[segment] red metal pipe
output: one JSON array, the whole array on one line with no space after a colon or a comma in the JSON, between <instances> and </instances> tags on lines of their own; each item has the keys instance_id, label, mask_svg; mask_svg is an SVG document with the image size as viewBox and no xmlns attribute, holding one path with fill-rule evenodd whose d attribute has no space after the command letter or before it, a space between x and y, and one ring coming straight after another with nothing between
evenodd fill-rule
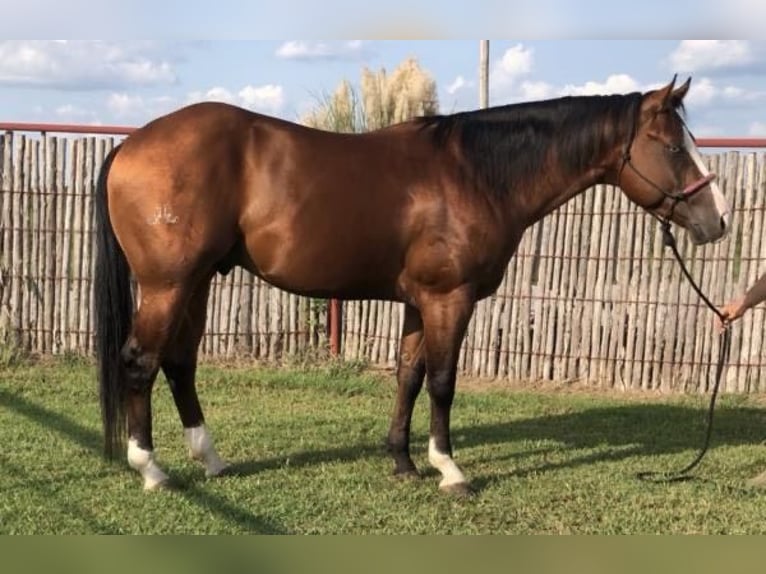
<instances>
[{"instance_id":1,"label":"red metal pipe","mask_svg":"<svg viewBox=\"0 0 766 574\"><path fill-rule=\"evenodd\" d=\"M24 131L29 132L52 133L92 134L99 135L128 135L133 132L137 128L128 126L113 126L70 124L40 123L14 122L2 122L0 125L0 131Z\"/></svg>"},{"instance_id":2,"label":"red metal pipe","mask_svg":"<svg viewBox=\"0 0 766 574\"><path fill-rule=\"evenodd\" d=\"M741 148L762 148L766 147L766 138L738 138L716 137L696 138L696 142L699 147Z\"/></svg>"},{"instance_id":3,"label":"red metal pipe","mask_svg":"<svg viewBox=\"0 0 766 574\"><path fill-rule=\"evenodd\" d=\"M330 352L331 356L336 357L340 356L341 352L342 324L342 302L334 298L329 301L329 326Z\"/></svg>"}]
</instances>

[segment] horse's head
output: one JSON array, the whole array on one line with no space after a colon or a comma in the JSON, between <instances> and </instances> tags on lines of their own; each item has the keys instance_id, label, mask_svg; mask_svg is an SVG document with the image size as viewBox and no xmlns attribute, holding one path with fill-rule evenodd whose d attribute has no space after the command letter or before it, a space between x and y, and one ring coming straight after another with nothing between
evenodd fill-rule
<instances>
[{"instance_id":1,"label":"horse's head","mask_svg":"<svg viewBox=\"0 0 766 574\"><path fill-rule=\"evenodd\" d=\"M662 219L668 219L687 229L695 244L704 244L722 238L729 229L729 208L712 174L707 170L694 141L682 118L683 100L692 79L675 89L675 79L663 88L645 93L642 97L637 119L631 135L622 151L618 169L618 183L631 200Z\"/></svg>"}]
</instances>

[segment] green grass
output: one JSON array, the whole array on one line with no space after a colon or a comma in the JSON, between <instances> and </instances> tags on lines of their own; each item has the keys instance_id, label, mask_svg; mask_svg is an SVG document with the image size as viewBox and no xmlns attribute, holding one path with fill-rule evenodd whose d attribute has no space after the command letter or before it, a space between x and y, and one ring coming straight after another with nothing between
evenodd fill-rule
<instances>
[{"instance_id":1,"label":"green grass","mask_svg":"<svg viewBox=\"0 0 766 574\"><path fill-rule=\"evenodd\" d=\"M637 481L634 473L646 469L671 470L685 465L694 455L702 436L706 397L628 398L613 395L502 389L458 390L452 425L456 458L478 492L470 499L453 499L437 492L438 478L426 463L427 400L419 399L413 426L413 454L425 476L422 480L398 481L391 476L392 465L382 446L393 402L394 382L390 377L345 368L295 370L207 366L200 371L200 397L219 452L235 466L233 475L207 481L200 466L186 458L180 424L163 380L154 388L155 440L159 461L177 484L174 490L144 494L139 477L122 461L107 464L100 457L101 441L93 367L80 361L66 360L50 364L0 366L0 533L692 533L764 533L766 492L746 488L746 479L766 468L766 453L761 442L766 431L766 411L753 399L727 395L719 405L712 449L692 480L665 486Z\"/></svg>"}]
</instances>

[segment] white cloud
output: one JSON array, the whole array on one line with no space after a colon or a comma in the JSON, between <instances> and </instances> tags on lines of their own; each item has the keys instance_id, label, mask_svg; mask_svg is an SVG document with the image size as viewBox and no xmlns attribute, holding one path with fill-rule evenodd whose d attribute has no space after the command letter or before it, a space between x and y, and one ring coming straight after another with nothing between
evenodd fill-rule
<instances>
[{"instance_id":1,"label":"white cloud","mask_svg":"<svg viewBox=\"0 0 766 574\"><path fill-rule=\"evenodd\" d=\"M76 90L115 89L128 87L165 85L174 83L177 78L172 64L156 54L157 50L155 44L144 42L121 43L97 41L1 41L0 46L0 85Z\"/></svg>"},{"instance_id":2,"label":"white cloud","mask_svg":"<svg viewBox=\"0 0 766 574\"><path fill-rule=\"evenodd\" d=\"M580 85L566 84L559 92L560 95L574 95L578 96L587 95L603 95L619 93L628 93L642 90L639 84L634 78L626 74L614 74L607 77L606 82L589 81Z\"/></svg>"},{"instance_id":3,"label":"white cloud","mask_svg":"<svg viewBox=\"0 0 766 574\"><path fill-rule=\"evenodd\" d=\"M721 90L721 94L724 100L740 104L757 103L766 101L766 91L756 91L745 89L735 86L726 86Z\"/></svg>"},{"instance_id":4,"label":"white cloud","mask_svg":"<svg viewBox=\"0 0 766 574\"><path fill-rule=\"evenodd\" d=\"M205 90L191 92L186 95L185 100L169 96L147 97L137 93L115 92L108 95L105 106L110 115L122 122L142 123L175 110L184 105L205 101L215 101L228 103L268 114L277 115L285 105L285 96L283 87L279 85L269 84L261 86L248 85L237 91L220 86L215 86Z\"/></svg>"},{"instance_id":5,"label":"white cloud","mask_svg":"<svg viewBox=\"0 0 766 574\"><path fill-rule=\"evenodd\" d=\"M728 98L733 99L742 98L740 97L746 96L746 92L741 88L733 86L726 86L723 90L723 95Z\"/></svg>"},{"instance_id":6,"label":"white cloud","mask_svg":"<svg viewBox=\"0 0 766 574\"><path fill-rule=\"evenodd\" d=\"M555 88L549 83L542 81L523 81L520 87L520 95L523 100L538 100L551 98L557 95Z\"/></svg>"},{"instance_id":7,"label":"white cloud","mask_svg":"<svg viewBox=\"0 0 766 574\"><path fill-rule=\"evenodd\" d=\"M139 59L141 60L125 61L118 64L119 70L118 75L123 77L126 82L133 85L146 85L165 84L174 82L176 78L173 70L171 66L168 62L154 62L147 59Z\"/></svg>"},{"instance_id":8,"label":"white cloud","mask_svg":"<svg viewBox=\"0 0 766 574\"><path fill-rule=\"evenodd\" d=\"M288 41L284 43L276 50L275 55L281 59L294 60L329 60L360 57L364 54L364 42L356 40L342 43L335 43L331 44L322 42Z\"/></svg>"},{"instance_id":9,"label":"white cloud","mask_svg":"<svg viewBox=\"0 0 766 574\"><path fill-rule=\"evenodd\" d=\"M518 44L505 51L502 57L494 63L490 77L492 83L502 89L511 87L515 85L519 79L527 75L531 72L533 64L533 49L524 47L523 44Z\"/></svg>"},{"instance_id":10,"label":"white cloud","mask_svg":"<svg viewBox=\"0 0 766 574\"><path fill-rule=\"evenodd\" d=\"M249 85L241 89L238 93L239 100L243 106L252 109L269 113L274 113L278 112L283 108L285 100L284 90L281 85L269 84L257 87Z\"/></svg>"},{"instance_id":11,"label":"white cloud","mask_svg":"<svg viewBox=\"0 0 766 574\"><path fill-rule=\"evenodd\" d=\"M329 45L322 43L317 43L310 46L308 43L296 41L288 41L281 45L276 52L277 56L284 59L315 59L327 57L330 53Z\"/></svg>"},{"instance_id":12,"label":"white cloud","mask_svg":"<svg viewBox=\"0 0 766 574\"><path fill-rule=\"evenodd\" d=\"M451 95L456 94L460 90L474 87L475 83L471 81L467 81L462 75L458 75L453 82L448 85L446 89L446 92Z\"/></svg>"},{"instance_id":13,"label":"white cloud","mask_svg":"<svg viewBox=\"0 0 766 574\"><path fill-rule=\"evenodd\" d=\"M218 101L236 105L264 113L276 114L283 108L285 101L284 88L280 85L268 84L261 86L247 85L235 93L223 87L218 86L211 88L204 92L200 91L190 92L187 97L187 103L192 103L204 101Z\"/></svg>"},{"instance_id":14,"label":"white cloud","mask_svg":"<svg viewBox=\"0 0 766 574\"><path fill-rule=\"evenodd\" d=\"M753 63L755 58L751 45L748 41L740 40L684 40L669 57L669 64L672 70L681 73L689 73L719 71L745 68Z\"/></svg>"},{"instance_id":15,"label":"white cloud","mask_svg":"<svg viewBox=\"0 0 766 574\"><path fill-rule=\"evenodd\" d=\"M215 101L228 103L235 104L236 100L235 95L226 88L217 86L209 89L204 95L202 99L209 101Z\"/></svg>"},{"instance_id":16,"label":"white cloud","mask_svg":"<svg viewBox=\"0 0 766 574\"><path fill-rule=\"evenodd\" d=\"M684 101L686 105L695 106L705 106L710 105L719 94L720 90L715 86L710 78L704 77L694 81Z\"/></svg>"},{"instance_id":17,"label":"white cloud","mask_svg":"<svg viewBox=\"0 0 766 574\"><path fill-rule=\"evenodd\" d=\"M637 80L626 74L614 74L607 77L605 81L588 81L582 84L567 84L563 86L558 86L541 80L518 80L531 71L532 63L532 53L517 46L510 56L507 52L504 57L505 63L505 73L501 75L499 83L494 75L490 77L490 82L493 100L493 104L524 101L531 101L566 96L603 95L644 91L658 86L642 86Z\"/></svg>"},{"instance_id":18,"label":"white cloud","mask_svg":"<svg viewBox=\"0 0 766 574\"><path fill-rule=\"evenodd\" d=\"M604 81L592 80L579 84L569 84L558 86L543 81L525 80L512 84L501 84L492 94L493 104L520 101L531 101L563 96L578 96L620 94L635 92L644 92L662 87L664 83L643 83L628 74L620 73L609 75ZM693 81L685 102L691 108L707 108L723 105L731 107L752 107L766 102L766 91L757 91L730 84L723 85L708 77L702 77ZM496 86L493 76L490 79L493 90Z\"/></svg>"},{"instance_id":19,"label":"white cloud","mask_svg":"<svg viewBox=\"0 0 766 574\"><path fill-rule=\"evenodd\" d=\"M752 104L758 104L766 100L766 92L762 91L755 91L733 85L728 85L722 86L712 79L708 77L703 77L693 81L689 92L685 99L685 103L690 106L701 107L724 104L732 106L746 106Z\"/></svg>"}]
</instances>

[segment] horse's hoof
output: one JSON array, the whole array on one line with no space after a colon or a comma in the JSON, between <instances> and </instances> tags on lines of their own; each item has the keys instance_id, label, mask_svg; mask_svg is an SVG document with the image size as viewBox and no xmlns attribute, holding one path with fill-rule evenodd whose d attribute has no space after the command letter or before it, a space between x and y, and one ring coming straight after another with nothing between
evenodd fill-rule
<instances>
[{"instance_id":1,"label":"horse's hoof","mask_svg":"<svg viewBox=\"0 0 766 574\"><path fill-rule=\"evenodd\" d=\"M766 488L766 471L758 475L747 481L747 486L754 488L758 488L762 489Z\"/></svg>"},{"instance_id":2,"label":"horse's hoof","mask_svg":"<svg viewBox=\"0 0 766 574\"><path fill-rule=\"evenodd\" d=\"M439 488L441 492L455 498L467 498L472 497L475 493L468 483L463 482L440 486Z\"/></svg>"}]
</instances>

